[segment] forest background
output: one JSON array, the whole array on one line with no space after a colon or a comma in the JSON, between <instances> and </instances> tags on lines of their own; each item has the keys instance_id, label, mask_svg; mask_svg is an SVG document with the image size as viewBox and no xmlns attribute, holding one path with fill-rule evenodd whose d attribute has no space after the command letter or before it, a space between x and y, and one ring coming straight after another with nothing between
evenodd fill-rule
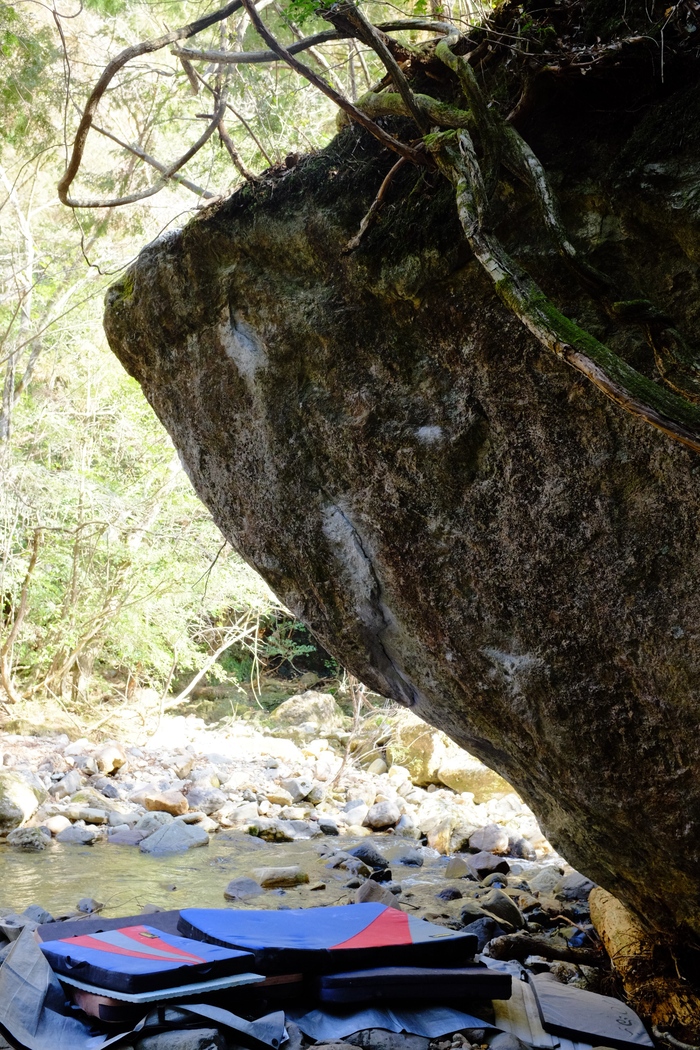
<instances>
[{"instance_id":1,"label":"forest background","mask_svg":"<svg viewBox=\"0 0 700 1050\"><path fill-rule=\"evenodd\" d=\"M101 102L74 193L93 202L133 196L139 199L125 207L67 208L59 202L56 186L66 167L84 103L108 62L123 49L214 12L215 0L22 0L0 6L0 363L0 715L5 729L49 726L94 731L146 696L162 710L168 695L181 702L198 682L258 685L266 670L292 675L312 666L322 677L340 670L227 543L194 493L173 446L140 391L108 350L101 324L104 292L147 242L184 224L195 211L265 171L293 166L297 155L323 147L336 132L334 104L281 62L193 65L169 47L131 62L114 78ZM351 100L369 89L381 68L375 53L353 40L341 40L305 51L305 60ZM309 0L259 0L256 6L280 40L288 44L327 27ZM448 10L440 0L368 4L372 20L449 15L456 24L471 25L482 18L480 0L459 0ZM264 47L243 9L186 42L192 47L249 52ZM197 154L171 179L160 178L165 167L199 139L225 97L225 115ZM411 31L407 42L426 38Z\"/></svg>"},{"instance_id":2,"label":"forest background","mask_svg":"<svg viewBox=\"0 0 700 1050\"><path fill-rule=\"evenodd\" d=\"M55 187L64 170L83 104L107 62L123 48L205 15L217 5L176 0L25 0L14 5L0 4L0 311L0 713L6 729L51 726L108 730L112 715L145 695L163 700L195 681L255 682L266 669L300 670L298 659L312 654L321 675L339 670L224 540L194 493L170 441L139 390L108 350L101 325L103 292L148 241L185 222L193 212L266 168L322 146L335 133L334 106L279 63L204 68L202 76L167 49L131 64L110 86L91 136L81 174L81 193L101 200L144 191L160 178L156 165L169 162L200 136L211 106L208 84L227 91L226 125L162 191L126 208L69 209L59 203ZM308 58L352 98L370 85L376 62L353 42L343 41ZM254 50L262 46L243 11L196 37L197 46ZM288 42L314 29L313 6L284 9L273 0L260 0L280 38Z\"/></svg>"}]
</instances>

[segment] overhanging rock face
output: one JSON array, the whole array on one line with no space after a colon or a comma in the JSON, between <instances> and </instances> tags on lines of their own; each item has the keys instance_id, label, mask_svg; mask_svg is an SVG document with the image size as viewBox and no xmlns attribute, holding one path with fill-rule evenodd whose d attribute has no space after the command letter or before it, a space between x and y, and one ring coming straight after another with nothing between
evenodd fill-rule
<instances>
[{"instance_id":1,"label":"overhanging rock face","mask_svg":"<svg viewBox=\"0 0 700 1050\"><path fill-rule=\"evenodd\" d=\"M448 186L404 168L392 187L393 202L357 252L343 254L391 161L361 134L349 129L328 149L285 174L209 208L183 230L149 246L108 299L106 329L112 347L171 434L194 486L226 536L338 658L373 689L409 705L507 778L534 808L551 839L571 862L655 923L700 928L699 542L700 458L624 413L537 345L499 302L463 242ZM555 158L566 187L566 219L595 261L620 275L631 299L642 290L686 326L698 328L700 224L682 158L664 162L662 193L653 156L643 177L620 166L604 197L599 182L625 144L578 142L576 155L561 145L556 127L531 140L549 166ZM561 306L643 369L651 364L641 330L606 331L604 317L564 271L517 187L504 186L494 209L501 234Z\"/></svg>"}]
</instances>

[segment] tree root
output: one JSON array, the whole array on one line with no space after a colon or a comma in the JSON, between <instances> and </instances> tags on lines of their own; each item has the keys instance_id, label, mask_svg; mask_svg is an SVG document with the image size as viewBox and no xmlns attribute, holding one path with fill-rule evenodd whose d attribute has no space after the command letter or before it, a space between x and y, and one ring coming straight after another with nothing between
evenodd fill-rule
<instances>
[{"instance_id":1,"label":"tree root","mask_svg":"<svg viewBox=\"0 0 700 1050\"><path fill-rule=\"evenodd\" d=\"M604 345L560 312L532 279L508 254L498 240L484 229L486 194L473 144L466 131L437 133L426 140L426 146L433 154L439 167L455 188L459 218L473 252L490 278L499 297L544 346L585 376L616 404L695 451L700 451L700 409L643 376Z\"/></svg>"},{"instance_id":2,"label":"tree root","mask_svg":"<svg viewBox=\"0 0 700 1050\"><path fill-rule=\"evenodd\" d=\"M662 943L659 934L649 930L612 895L598 886L590 894L591 918L615 969L619 973L625 991L633 1006L656 1027L666 1029L671 1027L677 1030L683 1038L697 1042L700 1037L700 1000L686 981L678 975L670 949ZM658 1036L678 1050L696 1050L664 1034Z\"/></svg>"}]
</instances>

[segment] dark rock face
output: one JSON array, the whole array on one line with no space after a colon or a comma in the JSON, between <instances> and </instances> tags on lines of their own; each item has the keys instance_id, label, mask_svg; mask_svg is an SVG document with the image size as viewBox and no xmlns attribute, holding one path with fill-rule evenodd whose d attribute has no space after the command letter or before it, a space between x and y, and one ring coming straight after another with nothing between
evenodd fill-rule
<instances>
[{"instance_id":1,"label":"dark rock face","mask_svg":"<svg viewBox=\"0 0 700 1050\"><path fill-rule=\"evenodd\" d=\"M652 921L700 930L700 646L699 457L625 414L539 347L498 301L463 241L449 189L437 179L403 168L381 222L354 254L342 254L393 160L355 130L347 130L327 150L268 183L209 208L183 230L148 246L125 279L110 291L105 326L112 347L171 434L194 485L225 535L337 657L371 687L412 707L506 777L535 809L551 839L572 863ZM562 185L567 224L596 264L615 274L629 299L648 294L692 340L700 332L700 166L669 141L674 99L651 111L637 127L601 119L572 127L554 111L524 133ZM493 206L501 237L562 307L643 371L653 367L641 330L613 326L563 269L521 190L506 183Z\"/></svg>"}]
</instances>

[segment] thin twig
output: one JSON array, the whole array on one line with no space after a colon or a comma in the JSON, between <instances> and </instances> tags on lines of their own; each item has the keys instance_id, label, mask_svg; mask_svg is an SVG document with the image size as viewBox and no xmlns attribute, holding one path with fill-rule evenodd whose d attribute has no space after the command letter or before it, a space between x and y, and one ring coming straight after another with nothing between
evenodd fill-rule
<instances>
[{"instance_id":1,"label":"thin twig","mask_svg":"<svg viewBox=\"0 0 700 1050\"><path fill-rule=\"evenodd\" d=\"M379 210L392 180L396 174L406 162L405 158L401 157L392 167L385 177L370 208L362 220L358 232L348 243L343 254L348 254L359 247L362 240L366 232L375 221Z\"/></svg>"},{"instance_id":2,"label":"thin twig","mask_svg":"<svg viewBox=\"0 0 700 1050\"><path fill-rule=\"evenodd\" d=\"M162 174L166 174L168 170L167 166L163 164L144 151L141 147L125 142L111 132L93 123L93 130L110 139L120 146L151 166ZM209 199L216 197L216 194L199 186L183 176L176 173L170 176L171 179L201 197Z\"/></svg>"},{"instance_id":3,"label":"thin twig","mask_svg":"<svg viewBox=\"0 0 700 1050\"><path fill-rule=\"evenodd\" d=\"M240 174L248 181L254 183L258 183L261 179L250 171L243 163L228 132L222 118L219 122L218 130L220 139L227 151L230 157L232 162Z\"/></svg>"}]
</instances>

